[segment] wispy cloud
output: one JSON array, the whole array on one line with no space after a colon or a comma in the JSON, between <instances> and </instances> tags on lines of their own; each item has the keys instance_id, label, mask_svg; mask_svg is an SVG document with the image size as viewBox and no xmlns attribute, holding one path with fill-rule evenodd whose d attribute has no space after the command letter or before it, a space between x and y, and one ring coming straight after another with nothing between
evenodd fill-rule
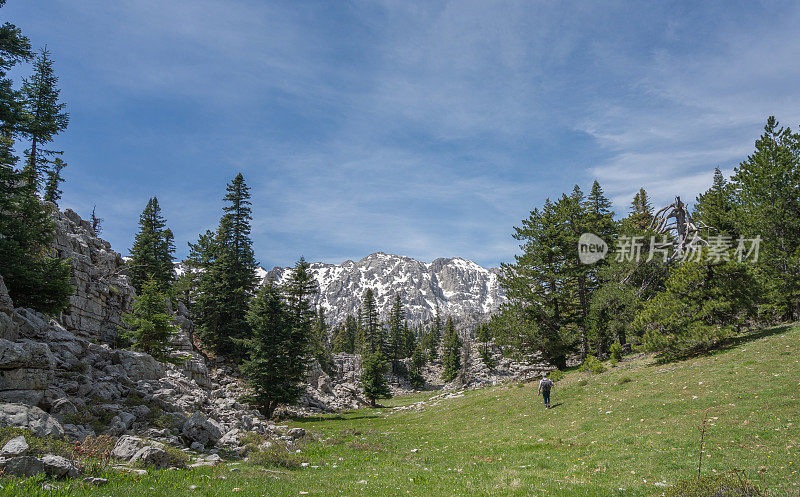
<instances>
[{"instance_id":1,"label":"wispy cloud","mask_svg":"<svg viewBox=\"0 0 800 497\"><path fill-rule=\"evenodd\" d=\"M767 114L797 120L800 42L794 32L800 18L797 4L731 6L716 2L639 5L616 1L576 4L539 1L370 1L332 2L175 0L170 2L143 0L125 2L52 0L33 3L11 0L3 13L53 50L73 123L60 142L70 161L64 204L87 214L95 203L106 221L106 235L119 251L130 246L139 212L150 195L157 194L180 243L191 239L218 220L225 183L240 170L253 188L255 249L263 265L289 265L298 257L335 262L381 250L430 260L442 256L462 256L490 266L511 258L517 250L511 227L545 199L598 178L623 214L634 191L644 185L659 205L677 194L689 200L708 186L715 165L730 171L750 150Z\"/></svg>"}]
</instances>

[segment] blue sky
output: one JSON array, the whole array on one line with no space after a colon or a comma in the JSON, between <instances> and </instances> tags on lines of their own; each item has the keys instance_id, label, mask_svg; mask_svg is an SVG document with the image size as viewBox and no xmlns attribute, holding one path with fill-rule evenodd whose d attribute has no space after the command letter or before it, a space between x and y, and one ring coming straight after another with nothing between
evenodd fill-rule
<instances>
[{"instance_id":1,"label":"blue sky","mask_svg":"<svg viewBox=\"0 0 800 497\"><path fill-rule=\"evenodd\" d=\"M800 2L726 2L390 1L287 2L190 0L9 0L0 14L23 29L35 46L47 45L53 55L72 125L56 140L68 163L62 204L87 218L94 204L105 221L104 235L124 255L131 245L138 217L150 196L157 195L183 257L187 243L218 222L226 182L241 171L253 190L253 245L262 266L289 265L302 255L311 261L341 262L381 250L422 259L461 256L490 267L511 259L518 250L511 231L532 208L578 184L586 190L598 178L620 214L626 212L633 193L643 185L658 206L677 194L688 200L707 188L715 165L728 172L749 154L768 114L796 127L800 108Z\"/></svg>"}]
</instances>

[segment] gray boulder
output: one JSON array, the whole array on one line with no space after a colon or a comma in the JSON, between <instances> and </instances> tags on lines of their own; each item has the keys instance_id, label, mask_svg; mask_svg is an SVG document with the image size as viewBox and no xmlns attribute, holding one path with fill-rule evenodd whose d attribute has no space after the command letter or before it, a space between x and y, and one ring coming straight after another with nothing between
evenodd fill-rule
<instances>
[{"instance_id":1,"label":"gray boulder","mask_svg":"<svg viewBox=\"0 0 800 497\"><path fill-rule=\"evenodd\" d=\"M209 420L206 416L199 412L195 412L185 423L181 434L191 442L198 442L207 447L213 446L222 436L221 430L213 421Z\"/></svg>"},{"instance_id":2,"label":"gray boulder","mask_svg":"<svg viewBox=\"0 0 800 497\"><path fill-rule=\"evenodd\" d=\"M29 446L24 436L17 436L5 444L0 451L0 457L8 458L22 456L26 455L29 449Z\"/></svg>"},{"instance_id":3,"label":"gray boulder","mask_svg":"<svg viewBox=\"0 0 800 497\"><path fill-rule=\"evenodd\" d=\"M118 350L114 352L113 360L121 366L130 380L134 382L142 380L155 380L164 376L165 369L163 364L160 363L150 355L145 353L128 350Z\"/></svg>"},{"instance_id":4,"label":"gray boulder","mask_svg":"<svg viewBox=\"0 0 800 497\"><path fill-rule=\"evenodd\" d=\"M76 466L70 461L64 457L50 454L42 456L41 460L45 473L56 478L65 477L70 477L72 478L77 476L81 473Z\"/></svg>"},{"instance_id":5,"label":"gray boulder","mask_svg":"<svg viewBox=\"0 0 800 497\"><path fill-rule=\"evenodd\" d=\"M149 445L144 447L143 447L138 451L136 453L130 461L132 463L140 463L158 468L166 468L173 465L173 459L163 448L153 445Z\"/></svg>"},{"instance_id":6,"label":"gray boulder","mask_svg":"<svg viewBox=\"0 0 800 497\"><path fill-rule=\"evenodd\" d=\"M35 457L29 456L22 456L6 459L2 464L2 469L6 475L22 477L30 477L44 472L44 466L41 460Z\"/></svg>"},{"instance_id":7,"label":"gray boulder","mask_svg":"<svg viewBox=\"0 0 800 497\"><path fill-rule=\"evenodd\" d=\"M111 453L111 457L125 461L130 461L137 453L141 449L147 445L147 442L141 438L129 435L125 435L120 437Z\"/></svg>"},{"instance_id":8,"label":"gray boulder","mask_svg":"<svg viewBox=\"0 0 800 497\"><path fill-rule=\"evenodd\" d=\"M37 407L27 405L11 403L2 403L0 406L0 426L8 426L28 429L38 436L49 436L60 438L64 436L64 430L60 423L54 418Z\"/></svg>"}]
</instances>

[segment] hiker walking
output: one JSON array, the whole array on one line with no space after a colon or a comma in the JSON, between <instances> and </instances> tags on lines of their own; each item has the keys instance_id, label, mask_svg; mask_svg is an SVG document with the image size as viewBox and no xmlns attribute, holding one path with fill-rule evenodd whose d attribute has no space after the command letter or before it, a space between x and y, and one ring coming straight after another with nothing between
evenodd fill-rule
<instances>
[{"instance_id":1,"label":"hiker walking","mask_svg":"<svg viewBox=\"0 0 800 497\"><path fill-rule=\"evenodd\" d=\"M546 408L549 409L550 407L550 394L551 390L555 383L548 377L549 373L545 373L542 379L539 384L538 393L543 396L544 403Z\"/></svg>"}]
</instances>

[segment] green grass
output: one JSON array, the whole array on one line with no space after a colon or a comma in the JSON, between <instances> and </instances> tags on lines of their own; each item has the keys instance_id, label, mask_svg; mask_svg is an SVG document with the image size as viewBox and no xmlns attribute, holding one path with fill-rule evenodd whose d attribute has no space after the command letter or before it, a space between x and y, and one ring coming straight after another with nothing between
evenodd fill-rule
<instances>
[{"instance_id":1,"label":"green grass","mask_svg":"<svg viewBox=\"0 0 800 497\"><path fill-rule=\"evenodd\" d=\"M800 328L778 328L734 344L715 354L661 365L649 357L623 362L601 374L567 373L554 389L553 410L544 411L534 383L519 386L515 384L467 392L462 397L444 400L421 411L393 411L389 408L362 410L288 422L315 433L317 441L306 444L291 460L309 464L293 469L271 464L270 456L263 459L267 465L254 464L226 465L211 469L150 472L146 477L112 476L109 485L94 488L79 482L56 482L47 495L93 496L222 495L366 495L500 495L631 496L662 495L665 489L653 485L657 482L675 483L696 476L699 456L699 427L707 416L702 474L721 475L736 469L773 489L797 495L800 488L800 366ZM0 495L33 495L42 489L42 481L4 480ZM407 405L437 394L432 392L382 402L388 406Z\"/></svg>"}]
</instances>

